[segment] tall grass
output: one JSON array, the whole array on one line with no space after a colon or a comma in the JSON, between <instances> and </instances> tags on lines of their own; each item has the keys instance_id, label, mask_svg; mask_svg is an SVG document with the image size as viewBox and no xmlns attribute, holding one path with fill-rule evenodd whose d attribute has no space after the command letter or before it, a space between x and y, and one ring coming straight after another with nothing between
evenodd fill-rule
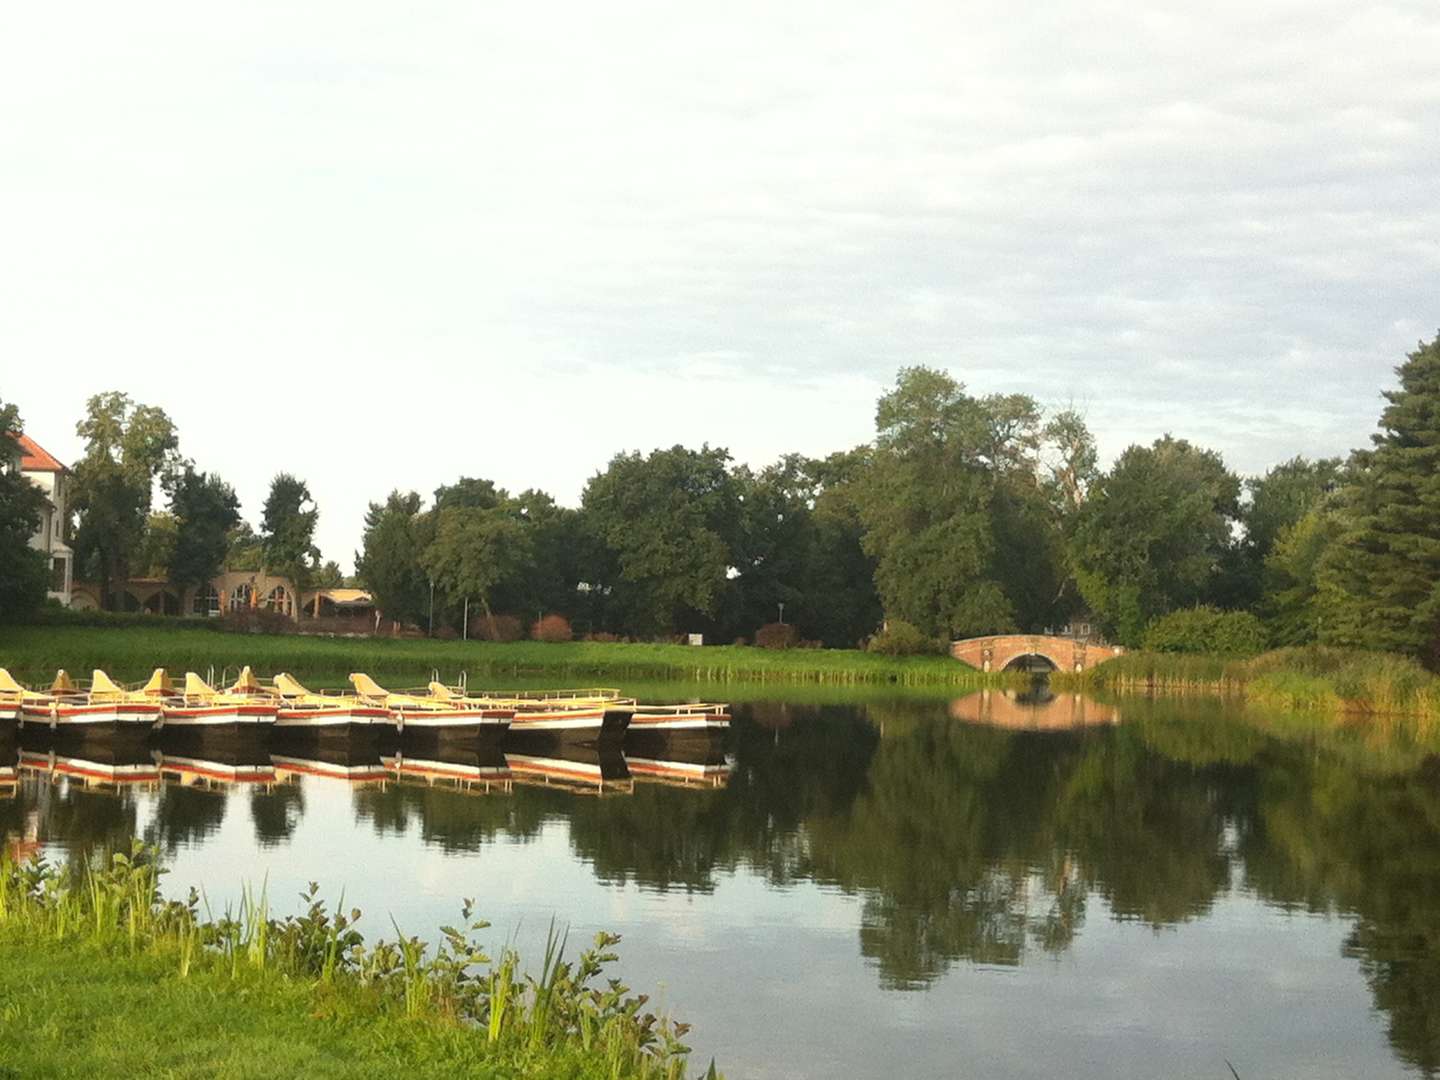
<instances>
[{"instance_id":1,"label":"tall grass","mask_svg":"<svg viewBox=\"0 0 1440 1080\"><path fill-rule=\"evenodd\" d=\"M404 934L368 945L355 927L360 911L330 913L313 883L303 896L304 914L272 918L265 888L244 890L238 909L213 919L201 916L202 898L192 889L186 902L163 900L159 888L162 871L153 850L137 843L128 851L56 865L40 860L20 863L0 853L0 934L12 940L95 947L112 956L161 960L179 981L203 974L241 985L267 979L308 985L328 1000L344 998L353 1011L466 1031L503 1075L507 1062L554 1053L580 1055L607 1077L677 1080L685 1076L689 1049L682 1041L688 1027L645 1010L646 998L606 975L618 937L603 933L572 961L564 933L552 929L539 975L525 976L517 952L508 945L495 963L484 952L477 937L489 924L474 918L470 901L464 904L459 925L443 927L438 947Z\"/></svg>"},{"instance_id":2,"label":"tall grass","mask_svg":"<svg viewBox=\"0 0 1440 1080\"><path fill-rule=\"evenodd\" d=\"M177 671L234 670L246 663L263 672L287 669L301 678L342 682L349 671L364 670L376 675L413 681L437 670L448 679L465 670L473 686L538 675L560 680L678 679L699 682L737 681L850 685L879 684L979 688L1003 681L946 656L887 657L856 650L795 649L773 650L744 646L704 646L587 642L549 643L529 641L510 643L223 633L174 624L153 616L148 623L117 628L42 626L0 628L0 666L27 680L48 679L57 667L84 674L98 666L123 679L139 679L159 665Z\"/></svg>"},{"instance_id":3,"label":"tall grass","mask_svg":"<svg viewBox=\"0 0 1440 1080\"><path fill-rule=\"evenodd\" d=\"M1248 659L1198 655L1138 652L1119 657L1082 674L1056 676L1057 685L1082 689L1140 690L1170 692L1200 691L1236 694L1253 703L1292 710L1316 710L1381 717L1408 717L1416 733L1440 732L1440 680L1409 657L1312 645L1273 650Z\"/></svg>"}]
</instances>

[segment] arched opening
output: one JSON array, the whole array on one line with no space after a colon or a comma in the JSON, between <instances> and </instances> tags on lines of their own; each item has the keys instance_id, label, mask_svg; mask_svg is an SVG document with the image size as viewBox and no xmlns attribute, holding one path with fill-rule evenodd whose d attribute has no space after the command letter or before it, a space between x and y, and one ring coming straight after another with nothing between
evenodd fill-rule
<instances>
[{"instance_id":1,"label":"arched opening","mask_svg":"<svg viewBox=\"0 0 1440 1080\"><path fill-rule=\"evenodd\" d=\"M282 586L275 586L265 598L264 607L269 610L288 616L293 615L293 600L289 591Z\"/></svg>"},{"instance_id":2,"label":"arched opening","mask_svg":"<svg viewBox=\"0 0 1440 1080\"><path fill-rule=\"evenodd\" d=\"M143 606L145 613L173 616L180 614L180 600L178 596L167 590L161 590L148 597Z\"/></svg>"},{"instance_id":3,"label":"arched opening","mask_svg":"<svg viewBox=\"0 0 1440 1080\"><path fill-rule=\"evenodd\" d=\"M122 589L111 593L110 598L109 610L126 613L137 613L141 611L141 604L134 594L127 590Z\"/></svg>"},{"instance_id":4,"label":"arched opening","mask_svg":"<svg viewBox=\"0 0 1440 1080\"><path fill-rule=\"evenodd\" d=\"M248 583L241 583L232 590L229 599L229 610L237 611L250 608L255 594L253 586Z\"/></svg>"},{"instance_id":5,"label":"arched opening","mask_svg":"<svg viewBox=\"0 0 1440 1080\"><path fill-rule=\"evenodd\" d=\"M197 590L192 605L192 611L194 615L205 616L218 615L221 610L221 600L219 592L211 585L207 585Z\"/></svg>"},{"instance_id":6,"label":"arched opening","mask_svg":"<svg viewBox=\"0 0 1440 1080\"><path fill-rule=\"evenodd\" d=\"M1036 653L1026 653L1015 657L1006 664L1003 670L1010 671L1028 672L1038 674L1046 674L1058 671L1059 667L1056 663L1046 656Z\"/></svg>"}]
</instances>

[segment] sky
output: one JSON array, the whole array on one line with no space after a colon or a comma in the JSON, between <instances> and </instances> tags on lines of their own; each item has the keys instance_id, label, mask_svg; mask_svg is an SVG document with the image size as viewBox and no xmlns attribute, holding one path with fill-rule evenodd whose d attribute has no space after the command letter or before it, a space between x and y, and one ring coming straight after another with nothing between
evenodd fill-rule
<instances>
[{"instance_id":1,"label":"sky","mask_svg":"<svg viewBox=\"0 0 1440 1080\"><path fill-rule=\"evenodd\" d=\"M121 388L176 420L184 454L233 483L252 522L277 470L304 477L322 510L317 539L325 555L350 565L366 504L397 487L427 492L464 474L549 491L568 505L616 452L709 442L758 467L791 450L820 455L870 438L876 400L906 364L945 367L975 393L1018 392L1085 412L1105 459L1167 431L1221 451L1232 468L1253 474L1295 454L1337 455L1368 440L1396 365L1440 324L1440 7L1432 0L1321 0L979 3L583 3L159 2L0 4L0 399L18 404L30 435L68 463L82 451L73 429L90 394Z\"/></svg>"}]
</instances>

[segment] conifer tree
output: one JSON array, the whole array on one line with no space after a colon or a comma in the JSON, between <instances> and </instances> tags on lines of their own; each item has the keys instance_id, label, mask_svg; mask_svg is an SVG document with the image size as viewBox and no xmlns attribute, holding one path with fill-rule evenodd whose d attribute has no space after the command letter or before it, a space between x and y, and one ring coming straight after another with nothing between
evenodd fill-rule
<instances>
[{"instance_id":1,"label":"conifer tree","mask_svg":"<svg viewBox=\"0 0 1440 1080\"><path fill-rule=\"evenodd\" d=\"M1342 532L1323 560L1320 573L1325 612L1320 637L1328 643L1410 653L1433 660L1440 623L1440 339L1422 343L1397 370L1401 387L1385 393L1386 402L1372 449L1356 452L1351 478L1339 496Z\"/></svg>"}]
</instances>

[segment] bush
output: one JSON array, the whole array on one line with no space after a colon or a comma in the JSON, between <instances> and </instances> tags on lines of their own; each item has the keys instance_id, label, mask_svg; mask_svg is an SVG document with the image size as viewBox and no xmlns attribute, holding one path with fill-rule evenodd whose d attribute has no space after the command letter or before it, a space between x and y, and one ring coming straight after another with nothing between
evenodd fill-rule
<instances>
[{"instance_id":1,"label":"bush","mask_svg":"<svg viewBox=\"0 0 1440 1080\"><path fill-rule=\"evenodd\" d=\"M524 628L519 618L512 615L499 614L488 617L482 615L471 619L469 636L475 640L500 642L512 642L521 640L524 636Z\"/></svg>"},{"instance_id":2,"label":"bush","mask_svg":"<svg viewBox=\"0 0 1440 1080\"><path fill-rule=\"evenodd\" d=\"M1243 657L1257 655L1265 650L1267 642L1265 627L1256 616L1247 612L1225 612L1205 605L1176 611L1157 619L1148 626L1144 638L1144 648L1149 652L1205 654Z\"/></svg>"},{"instance_id":3,"label":"bush","mask_svg":"<svg viewBox=\"0 0 1440 1080\"><path fill-rule=\"evenodd\" d=\"M573 632L570 622L561 615L547 615L535 622L531 629L531 638L537 641L553 643L568 642L573 639Z\"/></svg>"},{"instance_id":4,"label":"bush","mask_svg":"<svg viewBox=\"0 0 1440 1080\"><path fill-rule=\"evenodd\" d=\"M217 619L220 630L228 632L263 634L292 634L298 632L299 626L292 618L279 612L262 608L244 608L225 613ZM163 617L153 616L144 616L153 621Z\"/></svg>"},{"instance_id":5,"label":"bush","mask_svg":"<svg viewBox=\"0 0 1440 1080\"><path fill-rule=\"evenodd\" d=\"M936 654L944 651L940 643L924 634L920 629L905 621L896 619L888 621L884 629L869 639L866 645L867 651L888 656L903 656Z\"/></svg>"},{"instance_id":6,"label":"bush","mask_svg":"<svg viewBox=\"0 0 1440 1080\"><path fill-rule=\"evenodd\" d=\"M795 647L799 639L798 632L793 625L781 623L770 623L759 628L754 634L754 643L757 647L771 649L787 649Z\"/></svg>"}]
</instances>

